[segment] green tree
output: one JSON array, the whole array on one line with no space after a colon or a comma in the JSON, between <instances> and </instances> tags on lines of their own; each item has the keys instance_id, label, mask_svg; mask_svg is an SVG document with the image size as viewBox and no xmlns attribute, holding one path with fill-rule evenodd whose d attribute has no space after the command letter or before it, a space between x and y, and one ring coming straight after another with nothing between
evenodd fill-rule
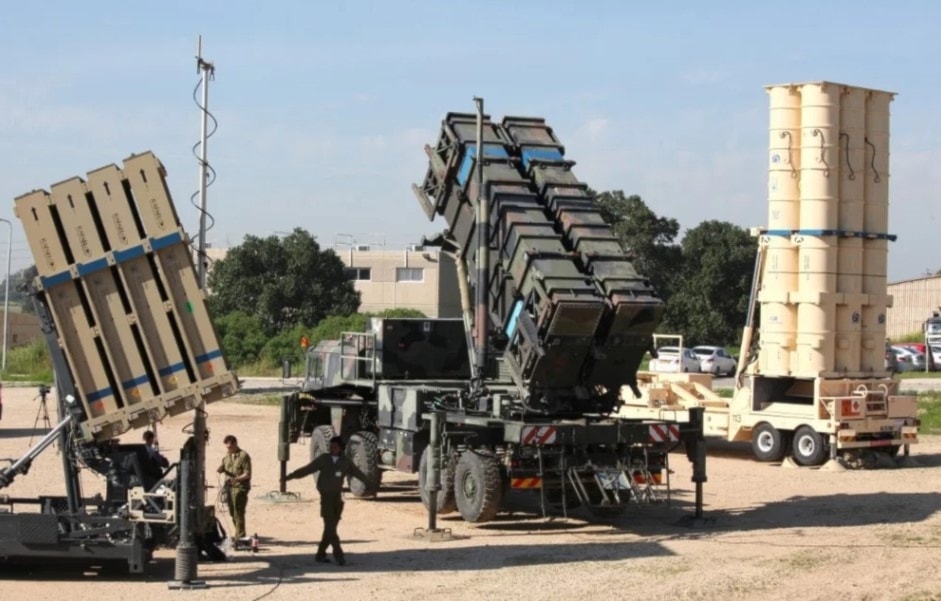
<instances>
[{"instance_id":1,"label":"green tree","mask_svg":"<svg viewBox=\"0 0 941 601\"><path fill-rule=\"evenodd\" d=\"M214 319L226 358L233 365L240 365L257 360L268 339L264 332L260 318L255 315L250 315L242 311L235 311Z\"/></svg>"},{"instance_id":2,"label":"green tree","mask_svg":"<svg viewBox=\"0 0 941 601\"><path fill-rule=\"evenodd\" d=\"M596 201L600 206L602 217L610 226L624 249L632 255L635 269L650 281L659 295L666 300L670 298L674 285L673 281L682 261L682 252L676 241L680 227L676 219L658 216L638 195L626 196L622 190L602 192L596 195Z\"/></svg>"},{"instance_id":3,"label":"green tree","mask_svg":"<svg viewBox=\"0 0 941 601\"><path fill-rule=\"evenodd\" d=\"M671 327L687 336L689 344L728 344L737 341L745 321L756 252L756 242L745 229L730 223L712 220L703 222L687 232L682 241L682 258L683 266L667 308L667 321Z\"/></svg>"},{"instance_id":4,"label":"green tree","mask_svg":"<svg viewBox=\"0 0 941 601\"><path fill-rule=\"evenodd\" d=\"M333 251L322 249L311 234L297 227L290 235L284 237L272 236L264 238L248 235L240 246L232 248L225 257L213 264L209 280L211 308L219 315L237 311L258 316L267 335L271 336L284 329L296 325L311 326L331 314L353 314L359 307L360 299L351 282L345 276L343 263Z\"/></svg>"},{"instance_id":5,"label":"green tree","mask_svg":"<svg viewBox=\"0 0 941 601\"><path fill-rule=\"evenodd\" d=\"M272 366L279 365L285 358L295 361L303 355L304 349L301 344L303 338L309 336L310 328L303 325L296 325L284 329L276 335L267 340L260 354L260 358L267 364Z\"/></svg>"}]
</instances>

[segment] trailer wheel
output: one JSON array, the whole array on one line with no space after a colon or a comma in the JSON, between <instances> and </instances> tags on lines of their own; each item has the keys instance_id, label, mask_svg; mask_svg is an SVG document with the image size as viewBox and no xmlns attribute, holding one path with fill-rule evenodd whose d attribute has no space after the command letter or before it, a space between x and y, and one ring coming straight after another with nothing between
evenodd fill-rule
<instances>
[{"instance_id":1,"label":"trailer wheel","mask_svg":"<svg viewBox=\"0 0 941 601\"><path fill-rule=\"evenodd\" d=\"M329 453L329 440L335 436L335 432L332 426L328 425L322 425L314 428L311 433L310 442L310 461L314 460L318 457ZM315 484L319 477L319 473L315 473L313 476Z\"/></svg>"},{"instance_id":2,"label":"trailer wheel","mask_svg":"<svg viewBox=\"0 0 941 601\"><path fill-rule=\"evenodd\" d=\"M346 453L352 463L369 478L370 482L364 482L352 476L348 477L348 483L351 493L356 497L371 497L377 494L382 473L379 467L378 456L378 437L372 432L366 430L357 432L351 436L346 447Z\"/></svg>"},{"instance_id":3,"label":"trailer wheel","mask_svg":"<svg viewBox=\"0 0 941 601\"><path fill-rule=\"evenodd\" d=\"M753 430L752 439L752 445L753 453L759 461L769 462L780 461L783 457L786 450L786 442L784 433L768 423L761 423Z\"/></svg>"},{"instance_id":4,"label":"trailer wheel","mask_svg":"<svg viewBox=\"0 0 941 601\"><path fill-rule=\"evenodd\" d=\"M457 462L454 485L457 508L466 522L480 523L492 520L501 508L503 490L499 463L496 457L486 451L465 451Z\"/></svg>"},{"instance_id":5,"label":"trailer wheel","mask_svg":"<svg viewBox=\"0 0 941 601\"><path fill-rule=\"evenodd\" d=\"M806 466L814 466L823 464L827 457L828 453L828 445L824 437L808 426L801 426L795 432L792 448L794 459L799 465Z\"/></svg>"},{"instance_id":6,"label":"trailer wheel","mask_svg":"<svg viewBox=\"0 0 941 601\"><path fill-rule=\"evenodd\" d=\"M440 489L437 493L437 514L442 515L452 513L457 509L454 492L455 460L442 454L442 463ZM419 464L419 490L422 502L426 509L430 508L430 493L426 488L425 484L430 461L430 447L426 447L421 456Z\"/></svg>"}]
</instances>

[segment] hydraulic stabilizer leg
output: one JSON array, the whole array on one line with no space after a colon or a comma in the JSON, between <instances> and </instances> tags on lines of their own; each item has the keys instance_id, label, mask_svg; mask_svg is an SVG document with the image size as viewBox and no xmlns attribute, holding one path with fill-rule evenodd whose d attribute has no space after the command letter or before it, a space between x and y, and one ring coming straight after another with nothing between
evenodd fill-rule
<instances>
[{"instance_id":1,"label":"hydraulic stabilizer leg","mask_svg":"<svg viewBox=\"0 0 941 601\"><path fill-rule=\"evenodd\" d=\"M174 572L174 580L168 583L168 589L200 589L207 588L205 581L197 580L197 572L198 550L196 543L194 530L196 525L195 483L194 479L197 473L194 464L197 455L194 438L191 437L185 444L181 453L179 481L179 528L180 534L176 554Z\"/></svg>"},{"instance_id":2,"label":"hydraulic stabilizer leg","mask_svg":"<svg viewBox=\"0 0 941 601\"><path fill-rule=\"evenodd\" d=\"M703 510L703 485L707 481L706 468L706 447L704 433L704 414L705 410L702 406L689 409L688 436L684 439L687 456L692 464L692 481L695 486L695 504L694 515L683 518L680 523L693 527L715 523L713 519L704 517Z\"/></svg>"},{"instance_id":3,"label":"hydraulic stabilizer leg","mask_svg":"<svg viewBox=\"0 0 941 601\"><path fill-rule=\"evenodd\" d=\"M441 447L441 422L442 412L434 411L429 414L430 425L429 430L429 463L425 478L419 485L427 490L429 500L428 507L428 527L426 531L418 527L414 532L415 538L424 538L431 542L438 542L451 539L451 529L438 529L437 524L437 508L439 492L441 488L441 464L442 460Z\"/></svg>"}]
</instances>

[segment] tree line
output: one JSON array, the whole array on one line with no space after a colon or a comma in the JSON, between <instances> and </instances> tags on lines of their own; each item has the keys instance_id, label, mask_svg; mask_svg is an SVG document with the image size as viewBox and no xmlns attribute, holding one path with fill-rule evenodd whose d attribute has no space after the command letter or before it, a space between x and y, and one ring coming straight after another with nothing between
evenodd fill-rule
<instances>
[{"instance_id":1,"label":"tree line","mask_svg":"<svg viewBox=\"0 0 941 601\"><path fill-rule=\"evenodd\" d=\"M234 366L256 363L275 368L284 358L298 359L302 354L301 339L313 346L322 340L337 338L342 331L363 331L369 314L359 313L361 298L346 274L344 264L330 248L322 248L313 235L300 227L285 236L246 236L241 244L230 249L224 258L211 264L208 300L225 353ZM620 190L597 193L603 219L609 224L639 273L648 279L667 306L660 332L684 334L686 344L731 344L737 341L744 323L753 270L756 242L745 229L728 222L708 220L685 232L681 239L678 220L656 214L638 195L627 196ZM33 310L24 285L36 277L36 268L32 266L11 275L10 299L27 311ZM423 317L420 311L400 309L380 314L389 317Z\"/></svg>"},{"instance_id":2,"label":"tree line","mask_svg":"<svg viewBox=\"0 0 941 601\"><path fill-rule=\"evenodd\" d=\"M729 222L708 220L688 230L679 241L680 226L677 219L659 216L637 195L626 196L622 191L609 191L596 194L603 218L611 227L625 251L629 253L638 272L647 277L667 306L659 332L683 334L687 344L707 344L726 345L738 342L745 320L758 243L747 230Z\"/></svg>"}]
</instances>

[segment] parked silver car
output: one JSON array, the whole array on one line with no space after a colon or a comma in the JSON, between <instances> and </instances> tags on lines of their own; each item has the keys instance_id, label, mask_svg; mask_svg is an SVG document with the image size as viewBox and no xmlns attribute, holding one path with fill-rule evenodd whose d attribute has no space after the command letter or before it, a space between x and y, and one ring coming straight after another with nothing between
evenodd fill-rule
<instances>
[{"instance_id":1,"label":"parked silver car","mask_svg":"<svg viewBox=\"0 0 941 601\"><path fill-rule=\"evenodd\" d=\"M700 362L700 371L718 376L722 375L729 376L734 374L737 367L736 360L730 355L726 351L723 347L715 346L702 345L693 347L692 351L696 354Z\"/></svg>"},{"instance_id":2,"label":"parked silver car","mask_svg":"<svg viewBox=\"0 0 941 601\"><path fill-rule=\"evenodd\" d=\"M695 373L699 372L701 363L699 358L690 348L684 348L681 357L678 346L667 346L657 349L658 357L650 360L649 367L650 371L659 372L667 372L671 373L690 372Z\"/></svg>"},{"instance_id":3,"label":"parked silver car","mask_svg":"<svg viewBox=\"0 0 941 601\"><path fill-rule=\"evenodd\" d=\"M906 347L896 346L892 346L892 350L896 356L899 372L916 371L925 371L925 355L919 352Z\"/></svg>"}]
</instances>

